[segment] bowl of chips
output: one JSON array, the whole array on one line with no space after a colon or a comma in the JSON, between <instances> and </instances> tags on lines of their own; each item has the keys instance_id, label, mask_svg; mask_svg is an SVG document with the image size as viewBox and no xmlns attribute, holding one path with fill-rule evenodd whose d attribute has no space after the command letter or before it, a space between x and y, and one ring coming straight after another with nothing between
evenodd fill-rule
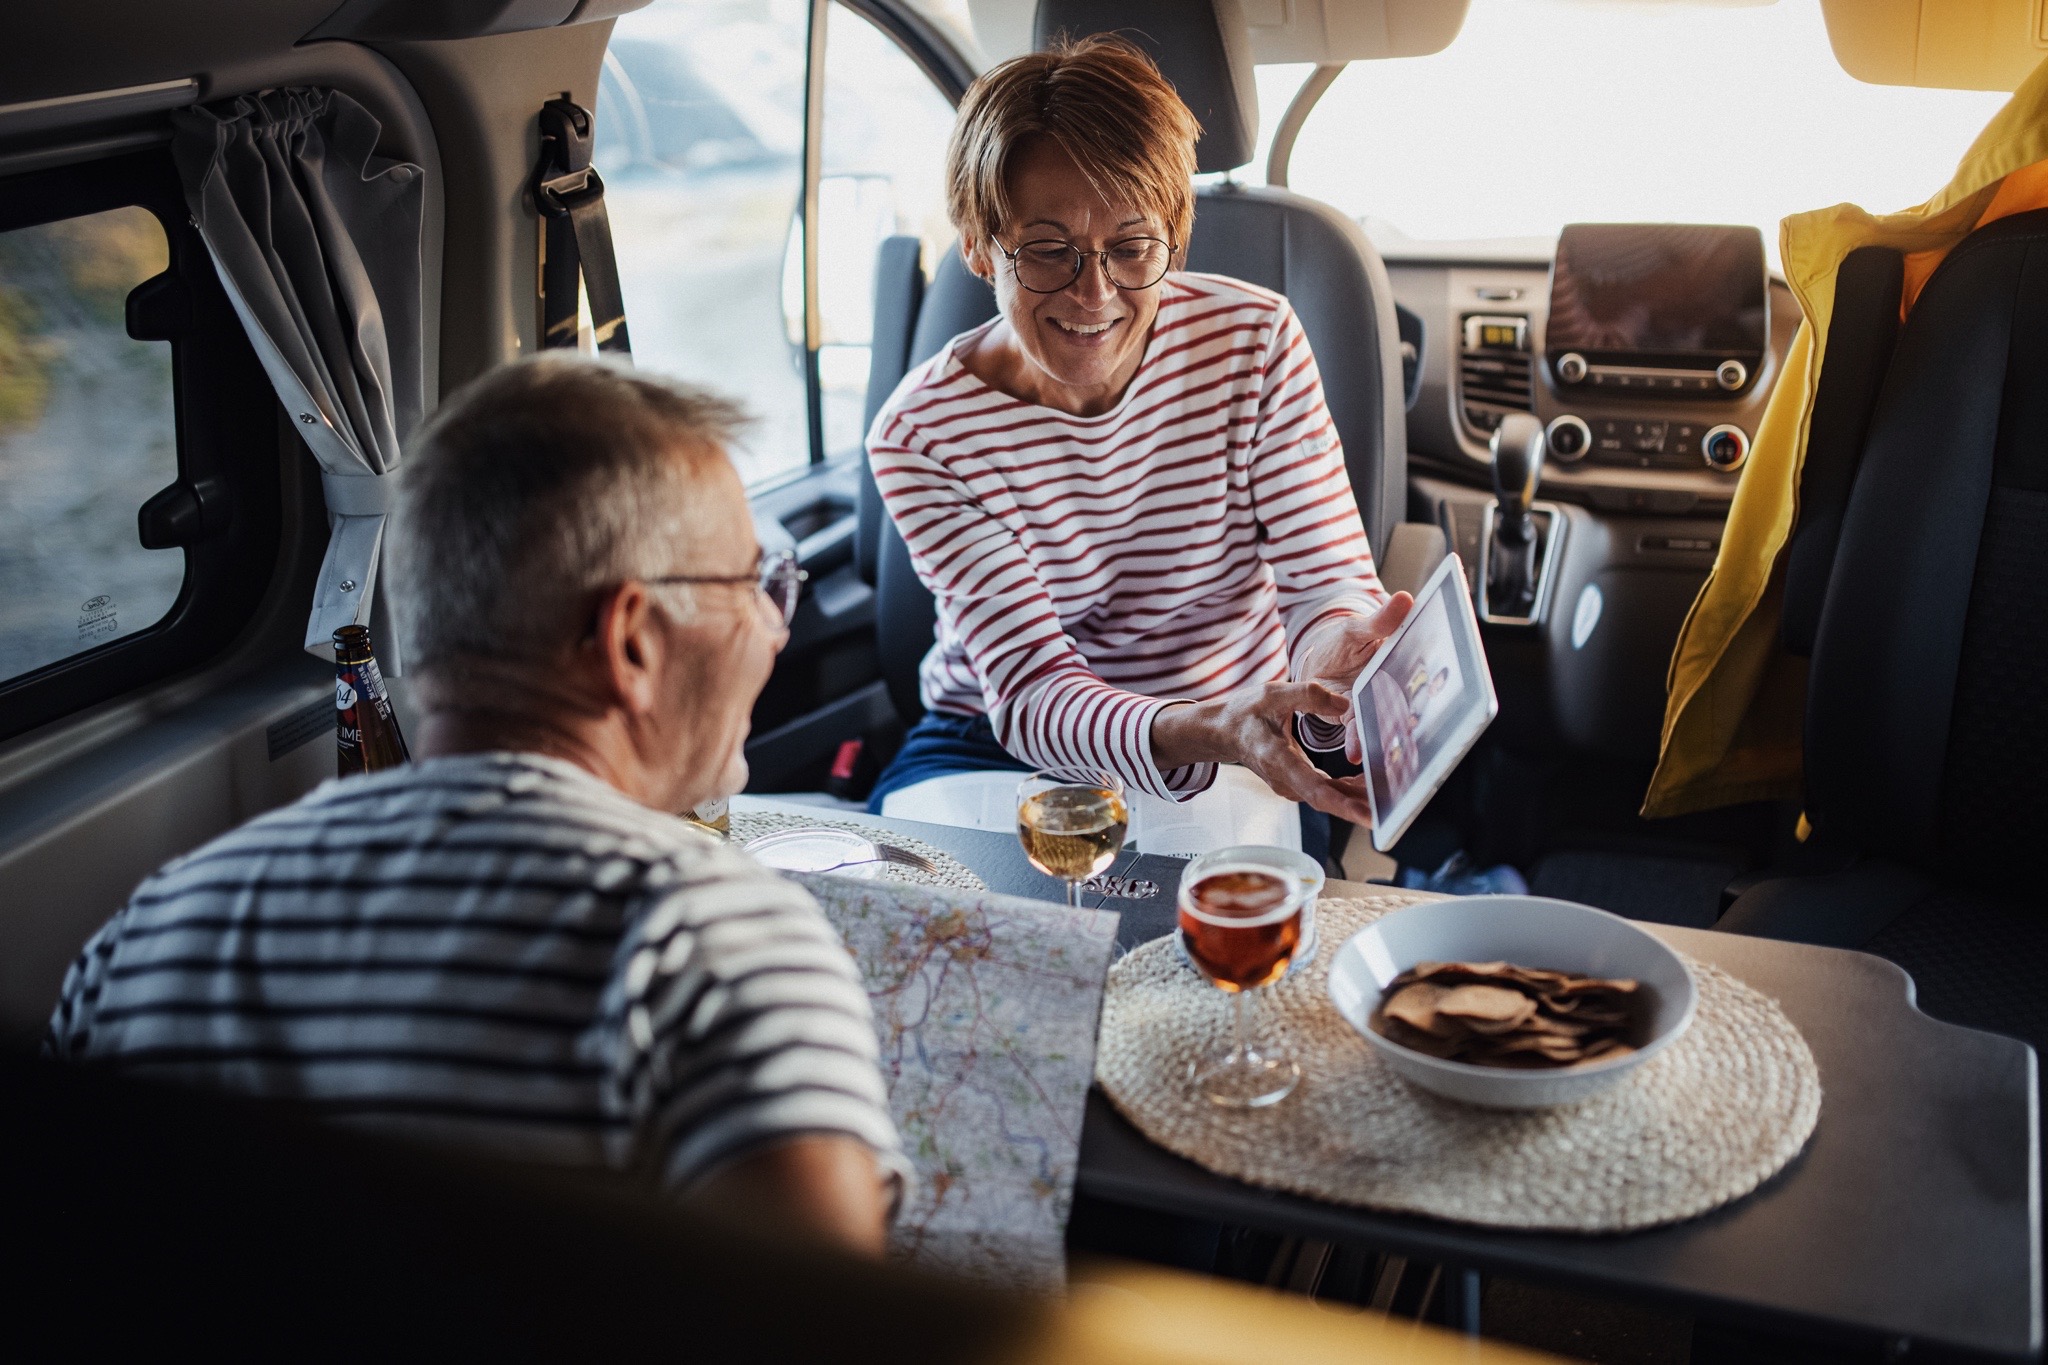
<instances>
[{"instance_id":1,"label":"bowl of chips","mask_svg":"<svg viewBox=\"0 0 2048 1365\"><path fill-rule=\"evenodd\" d=\"M1451 1099L1493 1108L1538 1108L1579 1101L1618 1082L1685 1033L1697 1006L1697 988L1683 960L1657 937L1627 920L1589 906L1529 896L1486 895L1417 903L1387 914L1343 944L1330 964L1329 989L1333 1004L1392 1068L1414 1085Z\"/></svg>"}]
</instances>

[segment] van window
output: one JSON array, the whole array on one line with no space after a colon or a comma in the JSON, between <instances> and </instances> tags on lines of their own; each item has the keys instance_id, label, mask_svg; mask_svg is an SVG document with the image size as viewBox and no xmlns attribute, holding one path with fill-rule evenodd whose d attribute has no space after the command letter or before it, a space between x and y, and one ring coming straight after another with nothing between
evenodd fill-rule
<instances>
[{"instance_id":1,"label":"van window","mask_svg":"<svg viewBox=\"0 0 2048 1365\"><path fill-rule=\"evenodd\" d=\"M824 120L820 192L819 303L823 336L819 355L825 454L829 457L860 449L874 310L874 268L879 247L889 235L907 235L922 238L926 275L954 241L944 203L944 154L955 116L952 106L917 65L892 40L860 16L835 4L828 12ZM794 336L801 338L800 287L787 320Z\"/></svg>"},{"instance_id":2,"label":"van window","mask_svg":"<svg viewBox=\"0 0 2048 1365\"><path fill-rule=\"evenodd\" d=\"M733 454L749 486L799 468L810 459L802 349L789 344L781 313L781 274L802 180L807 7L787 0L657 0L648 7L620 16L601 75L593 160L603 177L637 366L710 386L743 402L756 419Z\"/></svg>"},{"instance_id":3,"label":"van window","mask_svg":"<svg viewBox=\"0 0 2048 1365\"><path fill-rule=\"evenodd\" d=\"M127 206L0 233L0 683L148 629L169 614L185 584L186 554L182 549L143 550L136 515L146 500L179 477L171 346L129 339L123 308L130 289L166 270L170 254L164 229L149 209Z\"/></svg>"},{"instance_id":4,"label":"van window","mask_svg":"<svg viewBox=\"0 0 2048 1365\"><path fill-rule=\"evenodd\" d=\"M742 400L757 420L734 455L750 487L795 472L812 457L805 372L801 226L807 6L787 0L659 0L618 20L601 76L594 160L603 177L637 366L705 384ZM884 237L907 232L927 239L927 268L949 235L943 213L943 154L953 115L950 103L893 40L855 12L834 4L827 12L819 251L821 454L831 456L858 450L868 365L875 253Z\"/></svg>"}]
</instances>

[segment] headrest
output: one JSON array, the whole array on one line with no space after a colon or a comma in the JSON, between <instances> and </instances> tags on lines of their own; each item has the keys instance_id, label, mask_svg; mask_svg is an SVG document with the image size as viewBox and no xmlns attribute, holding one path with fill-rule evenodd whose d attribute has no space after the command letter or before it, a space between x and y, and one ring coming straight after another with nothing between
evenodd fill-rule
<instances>
[{"instance_id":1,"label":"headrest","mask_svg":"<svg viewBox=\"0 0 2048 1365\"><path fill-rule=\"evenodd\" d=\"M1075 39L1109 33L1131 40L1149 54L1197 118L1203 130L1196 149L1198 172L1228 171L1249 162L1255 154L1259 119L1249 29L1239 0L1038 0L1033 37L1034 47L1042 50L1060 35Z\"/></svg>"}]
</instances>

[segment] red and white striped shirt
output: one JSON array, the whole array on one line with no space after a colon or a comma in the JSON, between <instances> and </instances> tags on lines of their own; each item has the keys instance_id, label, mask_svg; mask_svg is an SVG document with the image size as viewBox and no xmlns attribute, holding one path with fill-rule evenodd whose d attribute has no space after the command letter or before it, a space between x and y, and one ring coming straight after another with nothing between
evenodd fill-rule
<instances>
[{"instance_id":1,"label":"red and white striped shirt","mask_svg":"<svg viewBox=\"0 0 2048 1365\"><path fill-rule=\"evenodd\" d=\"M938 608L937 638L920 671L925 706L954 714L986 713L1003 748L1032 765L1105 767L1137 790L1181 800L1211 785L1213 763L1160 772L1150 754L1152 718L1175 700L1205 700L1256 682L1286 680L1298 645L1313 624L1337 612L1370 613L1384 599L1312 354L1296 316L1283 296L1224 276L1169 273L1144 357L1128 389L1111 412L1086 418L1018 400L988 386L959 360L995 323L959 336L907 376L875 419L867 444L878 487Z\"/></svg>"}]
</instances>

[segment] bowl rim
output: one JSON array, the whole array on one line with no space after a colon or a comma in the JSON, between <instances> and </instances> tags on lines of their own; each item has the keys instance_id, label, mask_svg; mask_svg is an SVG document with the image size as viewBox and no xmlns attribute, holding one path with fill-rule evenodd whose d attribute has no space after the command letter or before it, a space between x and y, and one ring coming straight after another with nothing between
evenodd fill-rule
<instances>
[{"instance_id":1,"label":"bowl rim","mask_svg":"<svg viewBox=\"0 0 2048 1365\"><path fill-rule=\"evenodd\" d=\"M1584 903L1518 893L1491 893L1482 895L1413 902L1390 911L1346 938L1332 955L1326 989L1340 1016L1371 1044L1383 1050L1451 1075L1500 1080L1508 1084L1597 1076L1624 1071L1649 1060L1684 1035L1695 1019L1699 1000L1699 981L1684 957L1635 921ZM1560 906L1616 922L1672 957L1689 987L1684 1009L1675 1024L1650 1042L1628 1054L1563 1068L1521 1069L1494 1067L1437 1057L1410 1048L1373 1030L1367 1022L1353 1021L1335 999L1337 968L1356 942L1397 915L1413 909L1451 905L1463 906L1496 902L1537 903Z\"/></svg>"}]
</instances>

